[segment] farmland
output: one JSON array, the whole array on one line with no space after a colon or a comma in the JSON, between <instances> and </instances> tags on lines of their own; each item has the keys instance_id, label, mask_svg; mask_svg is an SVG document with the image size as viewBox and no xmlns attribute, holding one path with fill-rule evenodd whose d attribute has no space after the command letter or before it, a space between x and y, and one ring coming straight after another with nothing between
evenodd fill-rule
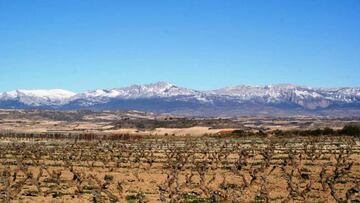
<instances>
[{"instance_id":1,"label":"farmland","mask_svg":"<svg viewBox=\"0 0 360 203\"><path fill-rule=\"evenodd\" d=\"M32 110L0 110L0 202L183 202L187 203L204 202L360 202L360 145L359 128L353 127L360 123L358 118L289 117L285 118L259 117L224 118L185 118L151 114L140 112L59 112Z\"/></svg>"},{"instance_id":2,"label":"farmland","mask_svg":"<svg viewBox=\"0 0 360 203\"><path fill-rule=\"evenodd\" d=\"M23 138L3 138L0 147L2 152L0 159L1 180L0 185L2 202L22 201L27 202L193 202L348 202L359 200L360 168L360 138L345 136L291 137L250 137L228 138L211 137L189 138L160 138L112 141L108 140L82 140Z\"/></svg>"}]
</instances>

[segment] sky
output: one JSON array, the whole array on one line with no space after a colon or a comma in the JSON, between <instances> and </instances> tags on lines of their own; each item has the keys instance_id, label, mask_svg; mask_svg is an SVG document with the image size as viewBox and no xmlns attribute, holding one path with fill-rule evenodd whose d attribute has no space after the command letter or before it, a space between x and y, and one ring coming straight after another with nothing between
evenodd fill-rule
<instances>
[{"instance_id":1,"label":"sky","mask_svg":"<svg viewBox=\"0 0 360 203\"><path fill-rule=\"evenodd\" d=\"M304 0L300 1L286 0L125 0L0 0L0 92L18 89L46 89L59 88L79 92L92 89L124 87L133 84L142 84L165 81L184 87L206 90L243 84L256 85L287 83L318 87L360 87L360 0Z\"/></svg>"}]
</instances>

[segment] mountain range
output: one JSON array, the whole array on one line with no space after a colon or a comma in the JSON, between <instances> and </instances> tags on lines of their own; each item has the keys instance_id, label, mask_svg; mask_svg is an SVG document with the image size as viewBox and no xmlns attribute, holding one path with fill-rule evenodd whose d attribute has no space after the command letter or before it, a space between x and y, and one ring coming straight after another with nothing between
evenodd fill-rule
<instances>
[{"instance_id":1,"label":"mountain range","mask_svg":"<svg viewBox=\"0 0 360 203\"><path fill-rule=\"evenodd\" d=\"M158 82L158 83L139 85L133 85L128 87L111 89L101 89L79 93L59 89L45 90L17 90L8 92L0 93L0 108L7 109L40 109L73 110L85 109L96 110L135 110L191 116L223 116L264 115L312 115L335 116L360 116L360 88L316 88L287 84L283 84L259 86L251 86L243 85L207 91L202 91L179 87L167 82Z\"/></svg>"}]
</instances>

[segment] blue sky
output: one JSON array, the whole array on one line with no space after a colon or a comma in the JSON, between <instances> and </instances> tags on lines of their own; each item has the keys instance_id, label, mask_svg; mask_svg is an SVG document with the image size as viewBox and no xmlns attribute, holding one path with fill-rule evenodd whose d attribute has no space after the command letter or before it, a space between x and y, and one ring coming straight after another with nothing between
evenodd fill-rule
<instances>
[{"instance_id":1,"label":"blue sky","mask_svg":"<svg viewBox=\"0 0 360 203\"><path fill-rule=\"evenodd\" d=\"M71 0L0 0L0 91L19 89L60 88L78 91L100 88L110 88L126 86L132 84L168 81L181 86L204 90L241 84L258 85L280 83L290 83L320 87L360 86L360 0L305 0L301 1L285 0L146 0L113 1Z\"/></svg>"}]
</instances>

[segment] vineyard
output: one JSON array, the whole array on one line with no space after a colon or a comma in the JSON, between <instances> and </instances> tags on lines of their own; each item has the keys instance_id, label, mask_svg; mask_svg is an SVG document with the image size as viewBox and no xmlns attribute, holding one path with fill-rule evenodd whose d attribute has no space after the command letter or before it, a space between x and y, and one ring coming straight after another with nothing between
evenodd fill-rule
<instances>
[{"instance_id":1,"label":"vineyard","mask_svg":"<svg viewBox=\"0 0 360 203\"><path fill-rule=\"evenodd\" d=\"M16 138L3 137L0 142L0 202L195 202L339 202L360 202L360 138L346 136L304 136L285 138L277 136L269 137L252 137L228 138L203 137L197 138L153 138L130 140L82 140L39 138Z\"/></svg>"}]
</instances>

